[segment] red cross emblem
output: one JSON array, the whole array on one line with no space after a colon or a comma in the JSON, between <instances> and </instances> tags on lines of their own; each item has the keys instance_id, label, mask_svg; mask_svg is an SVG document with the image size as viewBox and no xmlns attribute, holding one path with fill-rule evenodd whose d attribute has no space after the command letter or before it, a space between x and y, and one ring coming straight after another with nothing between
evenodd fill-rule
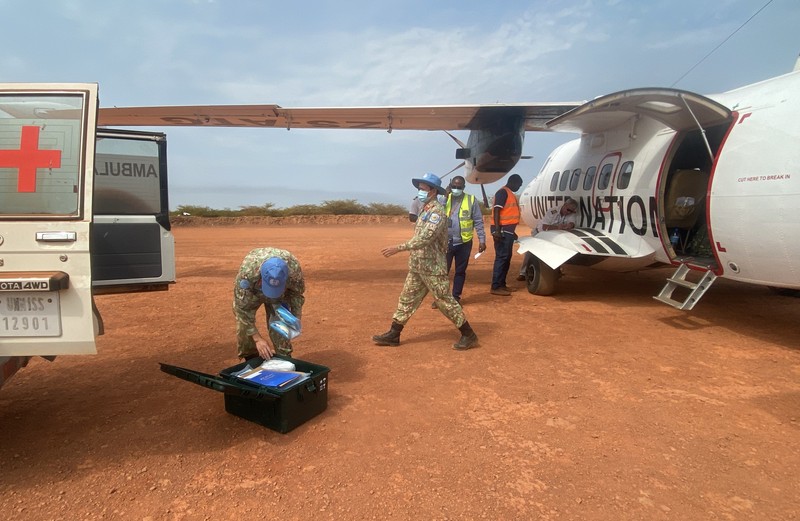
<instances>
[{"instance_id":1,"label":"red cross emblem","mask_svg":"<svg viewBox=\"0 0 800 521\"><path fill-rule=\"evenodd\" d=\"M36 126L22 126L21 131L20 148L16 150L0 150L0 167L13 168L18 168L18 192L36 192L36 172L38 168L61 168L61 150L45 150L39 149L39 136L40 128Z\"/></svg>"}]
</instances>

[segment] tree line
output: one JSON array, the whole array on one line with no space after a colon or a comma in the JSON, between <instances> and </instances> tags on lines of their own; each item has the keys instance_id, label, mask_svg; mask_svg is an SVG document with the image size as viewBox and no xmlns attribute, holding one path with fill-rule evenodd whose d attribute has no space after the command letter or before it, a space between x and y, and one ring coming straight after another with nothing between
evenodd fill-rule
<instances>
[{"instance_id":1,"label":"tree line","mask_svg":"<svg viewBox=\"0 0 800 521\"><path fill-rule=\"evenodd\" d=\"M281 217L303 215L404 215L408 214L408 209L398 204L375 203L363 204L359 203L355 200L350 199L346 200L335 200L325 201L317 205L308 204L291 206L286 208L276 208L273 203L268 203L258 206L243 206L238 209L215 209L207 206L189 205L180 205L170 214L174 216L187 215L205 217L233 217L256 216Z\"/></svg>"}]
</instances>

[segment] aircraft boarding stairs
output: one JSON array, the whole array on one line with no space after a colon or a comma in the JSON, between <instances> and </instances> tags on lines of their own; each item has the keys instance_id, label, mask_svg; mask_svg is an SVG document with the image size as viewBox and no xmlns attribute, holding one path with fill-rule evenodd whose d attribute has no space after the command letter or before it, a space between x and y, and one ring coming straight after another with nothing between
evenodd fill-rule
<instances>
[{"instance_id":1,"label":"aircraft boarding stairs","mask_svg":"<svg viewBox=\"0 0 800 521\"><path fill-rule=\"evenodd\" d=\"M692 271L687 264L681 263L673 275L667 279L667 282L658 295L654 296L653 298L680 310L691 310L718 277L710 270L706 269L702 270L702 274L699 280L695 282L687 279L688 274ZM682 301L673 297L673 293L677 290L685 296Z\"/></svg>"}]
</instances>

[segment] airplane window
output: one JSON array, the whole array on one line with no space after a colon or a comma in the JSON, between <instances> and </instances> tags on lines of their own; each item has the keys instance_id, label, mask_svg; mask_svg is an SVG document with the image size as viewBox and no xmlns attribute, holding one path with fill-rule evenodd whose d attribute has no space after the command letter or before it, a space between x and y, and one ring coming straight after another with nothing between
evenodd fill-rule
<instances>
[{"instance_id":1,"label":"airplane window","mask_svg":"<svg viewBox=\"0 0 800 521\"><path fill-rule=\"evenodd\" d=\"M622 164L620 171L620 174L617 181L617 189L626 189L629 185L633 169L633 161L629 161Z\"/></svg>"},{"instance_id":2,"label":"airplane window","mask_svg":"<svg viewBox=\"0 0 800 521\"><path fill-rule=\"evenodd\" d=\"M563 171L559 185L559 190L562 191L566 191L567 185L568 184L570 171L568 170L564 170L566 171Z\"/></svg>"},{"instance_id":3,"label":"airplane window","mask_svg":"<svg viewBox=\"0 0 800 521\"><path fill-rule=\"evenodd\" d=\"M555 192L558 186L559 172L555 172L551 181L550 188L550 192Z\"/></svg>"},{"instance_id":4,"label":"airplane window","mask_svg":"<svg viewBox=\"0 0 800 521\"><path fill-rule=\"evenodd\" d=\"M585 175L583 185L583 190L591 190L594 180L596 171L596 167L592 166L592 167L588 168Z\"/></svg>"},{"instance_id":5,"label":"airplane window","mask_svg":"<svg viewBox=\"0 0 800 521\"><path fill-rule=\"evenodd\" d=\"M570 192L577 190L581 173L581 168L576 168L578 169L573 170L569 185Z\"/></svg>"},{"instance_id":6,"label":"airplane window","mask_svg":"<svg viewBox=\"0 0 800 521\"><path fill-rule=\"evenodd\" d=\"M609 163L602 166L601 171L598 178L598 190L604 190L608 188L611 179L611 175L613 171L613 164Z\"/></svg>"}]
</instances>

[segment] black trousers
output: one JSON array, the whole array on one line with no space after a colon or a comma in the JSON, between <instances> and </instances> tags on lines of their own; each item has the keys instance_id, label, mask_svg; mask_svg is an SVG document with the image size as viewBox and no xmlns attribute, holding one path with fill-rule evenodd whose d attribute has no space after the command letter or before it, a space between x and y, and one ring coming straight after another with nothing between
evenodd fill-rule
<instances>
[{"instance_id":1,"label":"black trousers","mask_svg":"<svg viewBox=\"0 0 800 521\"><path fill-rule=\"evenodd\" d=\"M449 273L455 259L455 271L452 286L452 294L456 300L460 300L461 295L466 277L466 273L471 253L473 241L471 239L469 242L455 245L450 240L446 257L447 261L447 269Z\"/></svg>"},{"instance_id":2,"label":"black trousers","mask_svg":"<svg viewBox=\"0 0 800 521\"><path fill-rule=\"evenodd\" d=\"M513 247L515 239L514 234L508 233L503 233L500 239L494 237L495 258L493 268L492 284L490 288L495 289L501 288L506 286L506 279L509 269L513 252Z\"/></svg>"}]
</instances>

